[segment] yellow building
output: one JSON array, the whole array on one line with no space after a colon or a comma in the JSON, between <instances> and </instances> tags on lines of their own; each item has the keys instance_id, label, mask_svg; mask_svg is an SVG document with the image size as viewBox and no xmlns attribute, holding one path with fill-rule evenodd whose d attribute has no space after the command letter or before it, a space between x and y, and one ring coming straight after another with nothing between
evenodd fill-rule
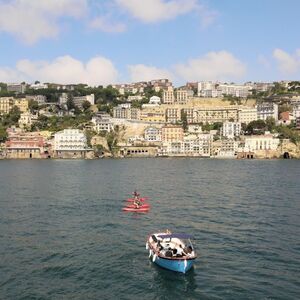
<instances>
[{"instance_id":1,"label":"yellow building","mask_svg":"<svg viewBox=\"0 0 300 300\"><path fill-rule=\"evenodd\" d=\"M20 109L21 113L27 112L28 110L28 100L24 98L20 99L15 99L12 97L1 97L0 100L0 114L8 114L14 106L18 107Z\"/></svg>"},{"instance_id":2,"label":"yellow building","mask_svg":"<svg viewBox=\"0 0 300 300\"><path fill-rule=\"evenodd\" d=\"M165 116L165 109L160 106L156 106L152 107L148 107L144 109L141 110L140 116L140 120L150 122L155 122L159 123L164 122L166 121Z\"/></svg>"},{"instance_id":3,"label":"yellow building","mask_svg":"<svg viewBox=\"0 0 300 300\"><path fill-rule=\"evenodd\" d=\"M28 99L23 98L21 99L14 99L14 106L18 107L22 113L27 112L29 107L29 106L28 102L29 103Z\"/></svg>"},{"instance_id":4,"label":"yellow building","mask_svg":"<svg viewBox=\"0 0 300 300\"><path fill-rule=\"evenodd\" d=\"M14 105L14 99L11 97L1 97L0 100L0 114L8 114Z\"/></svg>"}]
</instances>

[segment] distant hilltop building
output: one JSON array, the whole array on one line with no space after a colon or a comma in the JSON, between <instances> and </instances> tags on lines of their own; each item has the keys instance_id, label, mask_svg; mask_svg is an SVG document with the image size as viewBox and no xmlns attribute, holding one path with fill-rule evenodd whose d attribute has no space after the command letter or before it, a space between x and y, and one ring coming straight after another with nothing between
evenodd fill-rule
<instances>
[{"instance_id":1,"label":"distant hilltop building","mask_svg":"<svg viewBox=\"0 0 300 300\"><path fill-rule=\"evenodd\" d=\"M18 93L22 94L25 93L26 89L26 84L24 83L11 83L7 84L7 91L10 92Z\"/></svg>"},{"instance_id":2,"label":"distant hilltop building","mask_svg":"<svg viewBox=\"0 0 300 300\"><path fill-rule=\"evenodd\" d=\"M143 94L145 89L146 88L150 88L157 92L164 89L169 88L167 87L172 86L172 82L171 82L167 79L159 79L155 80L147 81L133 83L127 84L116 84L111 86L119 91L118 92L122 95L125 95L126 93L133 94Z\"/></svg>"},{"instance_id":3,"label":"distant hilltop building","mask_svg":"<svg viewBox=\"0 0 300 300\"><path fill-rule=\"evenodd\" d=\"M35 83L30 85L30 88L34 90L45 89L49 88L48 87L48 84L44 83L37 82Z\"/></svg>"},{"instance_id":4,"label":"distant hilltop building","mask_svg":"<svg viewBox=\"0 0 300 300\"><path fill-rule=\"evenodd\" d=\"M219 98L225 96L223 95L228 95L238 97L245 98L250 95L251 95L251 90L254 88L249 84L232 84L216 82L208 81L200 81L202 82L198 82L198 96L200 97L215 98Z\"/></svg>"}]
</instances>

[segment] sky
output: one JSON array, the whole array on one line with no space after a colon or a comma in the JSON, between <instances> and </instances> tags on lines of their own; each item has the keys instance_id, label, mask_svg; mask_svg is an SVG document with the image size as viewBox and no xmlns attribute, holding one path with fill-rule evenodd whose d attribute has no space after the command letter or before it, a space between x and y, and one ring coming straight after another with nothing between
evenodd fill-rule
<instances>
[{"instance_id":1,"label":"sky","mask_svg":"<svg viewBox=\"0 0 300 300\"><path fill-rule=\"evenodd\" d=\"M92 86L135 82L168 77L176 86L191 82L206 80L214 80L230 82L262 81L269 82L281 80L300 80L300 0L130 0L0 0L0 82L23 82L32 83L37 80L41 82L72 83L86 83Z\"/></svg>"}]
</instances>

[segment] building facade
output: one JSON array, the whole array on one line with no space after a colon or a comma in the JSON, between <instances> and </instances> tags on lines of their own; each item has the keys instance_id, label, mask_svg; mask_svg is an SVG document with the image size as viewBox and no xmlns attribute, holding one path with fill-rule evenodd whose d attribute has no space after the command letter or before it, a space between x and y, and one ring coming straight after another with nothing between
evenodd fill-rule
<instances>
[{"instance_id":1,"label":"building facade","mask_svg":"<svg viewBox=\"0 0 300 300\"><path fill-rule=\"evenodd\" d=\"M225 122L224 122L221 128L221 135L229 139L233 139L240 136L241 132L241 123L239 122L231 122L227 121Z\"/></svg>"}]
</instances>

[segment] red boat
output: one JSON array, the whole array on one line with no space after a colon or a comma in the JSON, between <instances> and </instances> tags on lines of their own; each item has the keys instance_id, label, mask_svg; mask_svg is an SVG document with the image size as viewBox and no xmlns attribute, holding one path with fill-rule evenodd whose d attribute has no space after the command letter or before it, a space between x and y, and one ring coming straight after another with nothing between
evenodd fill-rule
<instances>
[{"instance_id":1,"label":"red boat","mask_svg":"<svg viewBox=\"0 0 300 300\"><path fill-rule=\"evenodd\" d=\"M149 211L150 209L150 207L144 207L144 208L142 207L138 208L124 207L122 210L126 212L131 212L144 213Z\"/></svg>"},{"instance_id":2,"label":"red boat","mask_svg":"<svg viewBox=\"0 0 300 300\"><path fill-rule=\"evenodd\" d=\"M150 205L148 203L144 203L138 208L150 208ZM137 207L133 204L129 204L125 207L130 208L135 208Z\"/></svg>"}]
</instances>

